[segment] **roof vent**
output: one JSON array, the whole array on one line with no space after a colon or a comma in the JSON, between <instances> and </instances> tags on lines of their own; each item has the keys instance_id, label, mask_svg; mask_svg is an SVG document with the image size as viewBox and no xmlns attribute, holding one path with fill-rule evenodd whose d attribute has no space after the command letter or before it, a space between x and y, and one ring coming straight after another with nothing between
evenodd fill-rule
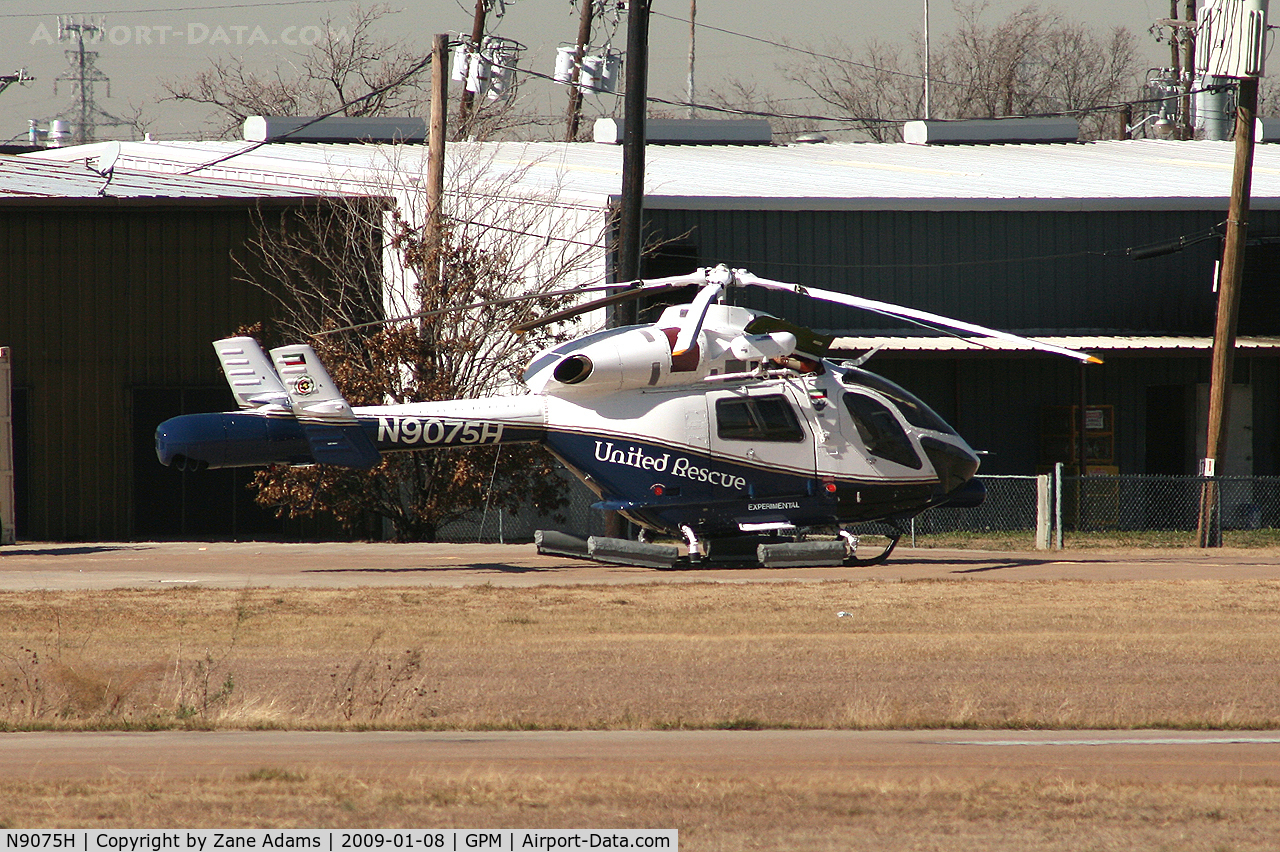
<instances>
[{"instance_id":1,"label":"roof vent","mask_svg":"<svg viewBox=\"0 0 1280 852\"><path fill-rule=\"evenodd\" d=\"M936 145L941 144L1007 144L1030 143L1071 143L1079 141L1079 124L1074 118L1005 118L943 121L939 120L923 120L906 122L903 129L904 142L915 144Z\"/></svg>"},{"instance_id":2,"label":"roof vent","mask_svg":"<svg viewBox=\"0 0 1280 852\"><path fill-rule=\"evenodd\" d=\"M646 122L645 136L647 144L722 145L767 145L772 143L772 131L769 122L764 119L738 119L724 120L702 119L659 119L649 118ZM593 134L594 142L606 144L621 144L624 133L624 123L621 119L601 118L595 121Z\"/></svg>"},{"instance_id":3,"label":"roof vent","mask_svg":"<svg viewBox=\"0 0 1280 852\"><path fill-rule=\"evenodd\" d=\"M243 130L245 142L311 142L384 143L425 142L427 135L426 123L422 118L400 117L368 117L356 118L332 116L322 118L306 117L251 116L245 119Z\"/></svg>"}]
</instances>

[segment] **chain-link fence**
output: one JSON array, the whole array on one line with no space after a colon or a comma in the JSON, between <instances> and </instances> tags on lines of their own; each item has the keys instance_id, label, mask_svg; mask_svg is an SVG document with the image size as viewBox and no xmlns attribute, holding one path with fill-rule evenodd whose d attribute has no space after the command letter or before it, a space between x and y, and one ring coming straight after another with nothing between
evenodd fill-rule
<instances>
[{"instance_id":1,"label":"chain-link fence","mask_svg":"<svg viewBox=\"0 0 1280 852\"><path fill-rule=\"evenodd\" d=\"M565 472L561 472L568 505L554 512L547 513L531 508L526 508L515 514L493 506L474 513L469 517L443 526L437 531L438 541L465 543L508 543L533 541L535 530L546 529L570 531L583 537L606 534L604 513L590 507L600 499L578 480Z\"/></svg>"},{"instance_id":2,"label":"chain-link fence","mask_svg":"<svg viewBox=\"0 0 1280 852\"><path fill-rule=\"evenodd\" d=\"M1060 520L1063 529L1080 532L1131 531L1155 530L1194 531L1198 528L1202 493L1207 479L1199 476L1111 475L1060 478ZM981 478L988 490L984 504L973 509L940 508L927 511L914 520L917 534L948 532L1034 531L1037 523L1037 476L989 476ZM1238 530L1280 527L1280 477L1216 477L1217 514L1223 529Z\"/></svg>"},{"instance_id":3,"label":"chain-link fence","mask_svg":"<svg viewBox=\"0 0 1280 852\"><path fill-rule=\"evenodd\" d=\"M1062 529L1074 532L1197 531L1204 477L1191 476L1116 475L1110 476L1062 477L1054 493L1061 496L1055 516ZM911 530L916 536L956 532L1035 532L1038 516L1037 476L983 476L987 497L980 506L972 508L934 508L913 519ZM564 475L569 504L553 516L527 509L515 515L493 507L441 529L440 540L459 542L516 542L532 540L535 529L569 530L582 535L605 535L604 514L590 506L599 499L577 480ZM1280 529L1280 477L1216 477L1217 508L1222 530Z\"/></svg>"},{"instance_id":4,"label":"chain-link fence","mask_svg":"<svg viewBox=\"0 0 1280 852\"><path fill-rule=\"evenodd\" d=\"M918 535L958 531L975 532L1035 530L1037 520L1037 476L992 476L980 478L986 488L986 497L981 505L971 508L953 508L941 507L926 511L914 519L913 530Z\"/></svg>"}]
</instances>

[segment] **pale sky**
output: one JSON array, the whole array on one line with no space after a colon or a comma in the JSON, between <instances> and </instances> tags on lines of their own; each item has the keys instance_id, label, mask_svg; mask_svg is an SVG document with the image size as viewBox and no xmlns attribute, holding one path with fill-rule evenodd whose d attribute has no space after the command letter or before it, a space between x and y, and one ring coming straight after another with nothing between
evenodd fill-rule
<instances>
[{"instance_id":1,"label":"pale sky","mask_svg":"<svg viewBox=\"0 0 1280 852\"><path fill-rule=\"evenodd\" d=\"M102 19L106 37L96 45L98 69L110 78L110 97L102 84L97 92L99 106L120 117L141 106L155 138L193 138L207 128L205 112L162 101L159 80L187 77L206 67L212 56L231 54L264 71L293 56L327 18L345 22L351 5L347 0L101 0L51 5L34 0L0 0L0 73L12 73L22 66L38 80L0 92L0 139L25 139L28 118L45 119L69 108L72 84L54 79L70 69L64 54L71 44L58 42L58 14ZM808 6L762 0L697 0L696 84L700 93L724 84L731 77L745 78L781 97L798 97L799 91L781 79L780 68L803 62L804 56L759 41L785 42L820 50L836 38L856 47L871 39L904 43L923 30L925 3L838 2ZM526 45L519 64L545 74L553 72L556 48L576 37L577 13L570 0L506 0L505 16L490 15L489 32ZM689 0L654 0L650 31L650 95L684 100L689 55ZM1153 20L1170 16L1168 2L1085 0L1072 4L1040 3L1101 30L1123 25L1133 31L1151 66L1167 63L1168 49L1146 33ZM412 42L427 51L434 32L470 32L475 0L423 0L386 18L383 35ZM566 92L551 82L526 78L519 89L530 110L549 113L563 111ZM932 0L929 27L936 39L954 29L957 17L952 4ZM991 0L983 19L995 23L1027 3ZM584 107L588 116L610 112L613 101L604 95ZM626 48L625 13L612 38L614 48ZM592 42L599 44L614 25L608 20ZM816 104L794 103L797 111L817 111Z\"/></svg>"}]
</instances>

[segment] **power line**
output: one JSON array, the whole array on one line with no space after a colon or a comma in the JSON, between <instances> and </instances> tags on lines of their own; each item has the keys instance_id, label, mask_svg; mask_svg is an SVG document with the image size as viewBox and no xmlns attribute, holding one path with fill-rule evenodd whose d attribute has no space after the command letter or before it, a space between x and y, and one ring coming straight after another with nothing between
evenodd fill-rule
<instances>
[{"instance_id":1,"label":"power line","mask_svg":"<svg viewBox=\"0 0 1280 852\"><path fill-rule=\"evenodd\" d=\"M698 22L694 26L815 58L863 69L884 75L902 77L915 81L924 82L926 78L922 75L874 65L848 58L820 52L716 26ZM930 75L929 82L948 86L981 90L1000 93L1005 89L966 82L958 82ZM1023 116L1001 116L1004 117L1041 117L1062 116L1088 112L1097 108L1088 108L1058 113L1051 113ZM687 19L653 10L652 14L675 22L688 24L692 23ZM666 102L670 105L687 105L683 104ZM807 116L794 116L801 119Z\"/></svg>"},{"instance_id":2,"label":"power line","mask_svg":"<svg viewBox=\"0 0 1280 852\"><path fill-rule=\"evenodd\" d=\"M796 119L848 124L898 124L917 119L911 118L890 118L784 113L765 110L754 110L648 96L648 102L677 107L693 107L709 111L783 119ZM1160 103L1181 98L1182 92L1172 95L1096 105L1065 110L998 116L994 118L1034 118L1075 117L1098 112L1116 112L1128 106ZM517 65L505 65L495 62L495 66L519 72L526 75L560 84L553 76ZM1216 91L1235 85L1228 83L1211 85L1192 90L1191 94ZM610 93L594 89L596 93L612 94L621 98L625 93ZM933 119L937 121L962 121L971 119Z\"/></svg>"},{"instance_id":3,"label":"power line","mask_svg":"<svg viewBox=\"0 0 1280 852\"><path fill-rule=\"evenodd\" d=\"M432 64L432 55L428 53L398 78L357 98L344 102L331 110L308 120L274 138L268 138L248 145L242 150L225 155L183 171L182 174L189 175L254 151L271 142L277 142L323 120L344 111L350 107L379 96L402 84Z\"/></svg>"},{"instance_id":4,"label":"power line","mask_svg":"<svg viewBox=\"0 0 1280 852\"><path fill-rule=\"evenodd\" d=\"M1123 259L1138 261L1172 253L1216 237L1222 238L1226 222L1171 240L1138 246L1100 250L1089 250L1028 256L987 258L975 260L921 263L851 264L825 264L771 260L758 262L762 264L810 269L839 270L913 270L942 269L1043 262L1088 257ZM737 262L748 264L754 262L748 259Z\"/></svg>"},{"instance_id":5,"label":"power line","mask_svg":"<svg viewBox=\"0 0 1280 852\"><path fill-rule=\"evenodd\" d=\"M343 0L267 0L269 2L217 4L201 6L169 6L141 9L94 10L94 14L99 15L132 14L239 9L253 9L275 7L285 7L305 5L333 5ZM0 13L0 19L46 17L59 14L55 12L44 11L40 12Z\"/></svg>"},{"instance_id":6,"label":"power line","mask_svg":"<svg viewBox=\"0 0 1280 852\"><path fill-rule=\"evenodd\" d=\"M905 72L882 68L853 60L822 53L723 28L703 23L695 23L696 27L714 31L733 36L821 59L826 59L844 64L894 76L900 76L915 80L923 80L923 76ZM651 14L681 23L691 23L686 19L653 10Z\"/></svg>"}]
</instances>

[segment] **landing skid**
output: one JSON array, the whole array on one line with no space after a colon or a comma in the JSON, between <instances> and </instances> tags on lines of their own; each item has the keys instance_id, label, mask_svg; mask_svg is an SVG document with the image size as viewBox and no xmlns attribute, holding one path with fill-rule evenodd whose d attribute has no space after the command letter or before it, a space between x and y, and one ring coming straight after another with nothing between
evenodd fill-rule
<instances>
[{"instance_id":1,"label":"landing skid","mask_svg":"<svg viewBox=\"0 0 1280 852\"><path fill-rule=\"evenodd\" d=\"M888 543L880 553L870 558L860 559L856 556L859 540L857 536L852 536L853 542L849 549L850 555L843 564L855 566L870 566L884 563L893 552L902 536L903 532L895 523L893 531L885 534L888 539ZM846 533L842 531L842 537Z\"/></svg>"},{"instance_id":2,"label":"landing skid","mask_svg":"<svg viewBox=\"0 0 1280 852\"><path fill-rule=\"evenodd\" d=\"M605 563L670 570L715 567L763 567L770 568L844 566L862 567L882 564L890 557L903 533L895 524L892 532L886 534L889 543L878 553L868 558L858 558L859 537L842 530L836 541L786 541L774 537L746 536L690 543L690 555L683 555L676 546L596 536L585 539L562 532L540 530L535 532L535 543L539 554L559 555Z\"/></svg>"}]
</instances>

